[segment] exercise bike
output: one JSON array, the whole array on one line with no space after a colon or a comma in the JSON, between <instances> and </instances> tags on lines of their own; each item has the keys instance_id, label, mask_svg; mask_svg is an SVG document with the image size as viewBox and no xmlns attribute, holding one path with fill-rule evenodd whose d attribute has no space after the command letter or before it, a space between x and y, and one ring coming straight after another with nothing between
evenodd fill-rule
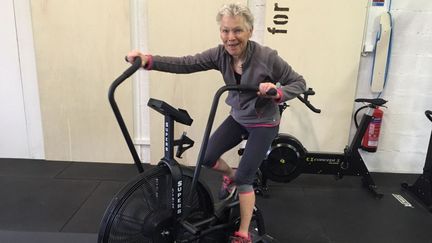
<instances>
[{"instance_id":1,"label":"exercise bike","mask_svg":"<svg viewBox=\"0 0 432 243\"><path fill-rule=\"evenodd\" d=\"M219 89L214 97L198 158L195 170L181 165L174 159L174 147L178 146L177 158L187 149L193 146L193 141L184 134L180 139L174 140L174 122L190 126L193 120L185 110L175 108L160 100L152 99L148 100L148 106L164 116L164 156L154 168L144 171L131 139L129 133L114 99L114 91L121 83L141 67L141 60L137 57L132 66L114 81L110 88L109 95L110 103L138 170L140 174L129 182L117 193L108 206L102 219L98 236L98 242L102 243L131 242L138 242L142 243L151 242L161 243L176 242L200 242L204 243L221 242L227 242L229 237L238 228L240 221L239 202L237 193L217 204L213 203L212 194L204 182L200 180L201 163L204 157L220 96L227 91L257 92L258 88L240 85L236 86L225 86ZM252 218L250 231L254 242L278 242L273 238L266 234L263 217L260 210L255 207Z\"/></svg>"},{"instance_id":2,"label":"exercise bike","mask_svg":"<svg viewBox=\"0 0 432 243\"><path fill-rule=\"evenodd\" d=\"M307 150L297 138L289 134L281 133L275 138L268 152L267 158L261 164L255 183L255 190L258 195L267 196L268 187L267 180L286 183L291 181L301 174L319 174L334 175L336 179L341 179L344 175L353 176L361 176L363 186L367 188L376 198L380 198L384 195L379 193L375 184L358 150L361 146L362 139L369 125L373 119L372 112L374 108L383 106L387 101L380 98L375 99L356 99L355 102L362 102L367 104L358 109L355 114L355 120L359 111L367 108L371 108L362 117L359 125L356 120L357 130L350 144L345 147L343 153L335 153L313 152ZM312 90L308 90L303 94L298 96L299 100L314 112L319 113L320 109L315 108L309 101L309 96L315 94ZM280 106L281 114L288 105L283 104Z\"/></svg>"},{"instance_id":3,"label":"exercise bike","mask_svg":"<svg viewBox=\"0 0 432 243\"><path fill-rule=\"evenodd\" d=\"M401 186L405 189L411 194L418 200L425 205L428 210L432 213L432 132L430 139L426 156L425 163L423 170L423 174L421 174L413 185L409 185L408 183L402 183ZM432 110L426 110L425 113L426 117L432 122Z\"/></svg>"}]
</instances>

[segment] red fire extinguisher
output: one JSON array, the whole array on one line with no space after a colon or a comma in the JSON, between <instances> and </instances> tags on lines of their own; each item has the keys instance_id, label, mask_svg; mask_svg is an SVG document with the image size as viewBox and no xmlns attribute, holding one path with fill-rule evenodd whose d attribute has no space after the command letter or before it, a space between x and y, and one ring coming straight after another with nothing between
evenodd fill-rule
<instances>
[{"instance_id":1,"label":"red fire extinguisher","mask_svg":"<svg viewBox=\"0 0 432 243\"><path fill-rule=\"evenodd\" d=\"M373 117L367 129L362 141L361 148L366 151L371 152L376 152L377 150L380 131L381 126L384 112L378 107L375 107L373 113Z\"/></svg>"}]
</instances>

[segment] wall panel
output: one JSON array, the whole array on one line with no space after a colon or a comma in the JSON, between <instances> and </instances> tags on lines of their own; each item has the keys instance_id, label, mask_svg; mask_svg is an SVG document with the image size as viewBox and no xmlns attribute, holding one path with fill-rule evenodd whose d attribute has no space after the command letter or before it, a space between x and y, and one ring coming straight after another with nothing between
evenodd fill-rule
<instances>
[{"instance_id":1,"label":"wall panel","mask_svg":"<svg viewBox=\"0 0 432 243\"><path fill-rule=\"evenodd\" d=\"M130 47L129 1L99 0L90 1L78 0L53 1L41 0L31 0L32 16L40 95L46 159L53 160L93 161L114 162L131 161L131 159L108 103L107 95L109 84L129 65L122 60ZM132 98L131 85L127 84L120 88L117 97L127 122L131 126Z\"/></svg>"},{"instance_id":2,"label":"wall panel","mask_svg":"<svg viewBox=\"0 0 432 243\"><path fill-rule=\"evenodd\" d=\"M286 110L282 120L281 131L296 135L309 150L336 151L342 151L348 140L355 94L356 90L364 25L368 0L354 1L332 0L322 1L280 0L266 1L266 24L267 30L264 40L265 44L277 50L282 57L298 72L304 76L309 87L313 87L317 94L311 98L311 102L317 107L322 109L322 114L313 113L301 103L295 100L290 102L291 107Z\"/></svg>"}]
</instances>

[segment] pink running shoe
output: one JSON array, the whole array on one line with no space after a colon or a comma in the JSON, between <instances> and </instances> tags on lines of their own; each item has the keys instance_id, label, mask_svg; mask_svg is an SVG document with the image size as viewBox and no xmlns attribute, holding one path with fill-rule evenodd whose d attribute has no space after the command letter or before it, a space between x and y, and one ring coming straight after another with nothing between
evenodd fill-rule
<instances>
[{"instance_id":1,"label":"pink running shoe","mask_svg":"<svg viewBox=\"0 0 432 243\"><path fill-rule=\"evenodd\" d=\"M220 191L218 196L220 200L223 200L228 198L232 195L235 190L235 185L233 180L227 176L223 176L223 179Z\"/></svg>"},{"instance_id":2,"label":"pink running shoe","mask_svg":"<svg viewBox=\"0 0 432 243\"><path fill-rule=\"evenodd\" d=\"M232 243L252 243L252 239L251 239L250 235L246 238L238 233L239 232L235 232L234 235L229 238L229 242Z\"/></svg>"}]
</instances>

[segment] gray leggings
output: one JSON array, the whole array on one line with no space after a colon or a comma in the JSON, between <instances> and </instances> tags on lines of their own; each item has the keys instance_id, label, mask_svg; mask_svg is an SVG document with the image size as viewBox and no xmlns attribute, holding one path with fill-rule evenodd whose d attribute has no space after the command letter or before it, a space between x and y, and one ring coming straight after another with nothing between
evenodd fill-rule
<instances>
[{"instance_id":1,"label":"gray leggings","mask_svg":"<svg viewBox=\"0 0 432 243\"><path fill-rule=\"evenodd\" d=\"M251 128L245 127L238 123L230 115L216 130L211 136L209 141L205 158L202 164L208 167L214 167L217 161L224 153L237 145L242 141L244 136L248 136L248 138L244 152L238 166L234 180L237 186L248 185L252 185L254 181L255 175L261 163L266 156L267 152L278 132L279 126L271 127L255 127Z\"/></svg>"}]
</instances>

